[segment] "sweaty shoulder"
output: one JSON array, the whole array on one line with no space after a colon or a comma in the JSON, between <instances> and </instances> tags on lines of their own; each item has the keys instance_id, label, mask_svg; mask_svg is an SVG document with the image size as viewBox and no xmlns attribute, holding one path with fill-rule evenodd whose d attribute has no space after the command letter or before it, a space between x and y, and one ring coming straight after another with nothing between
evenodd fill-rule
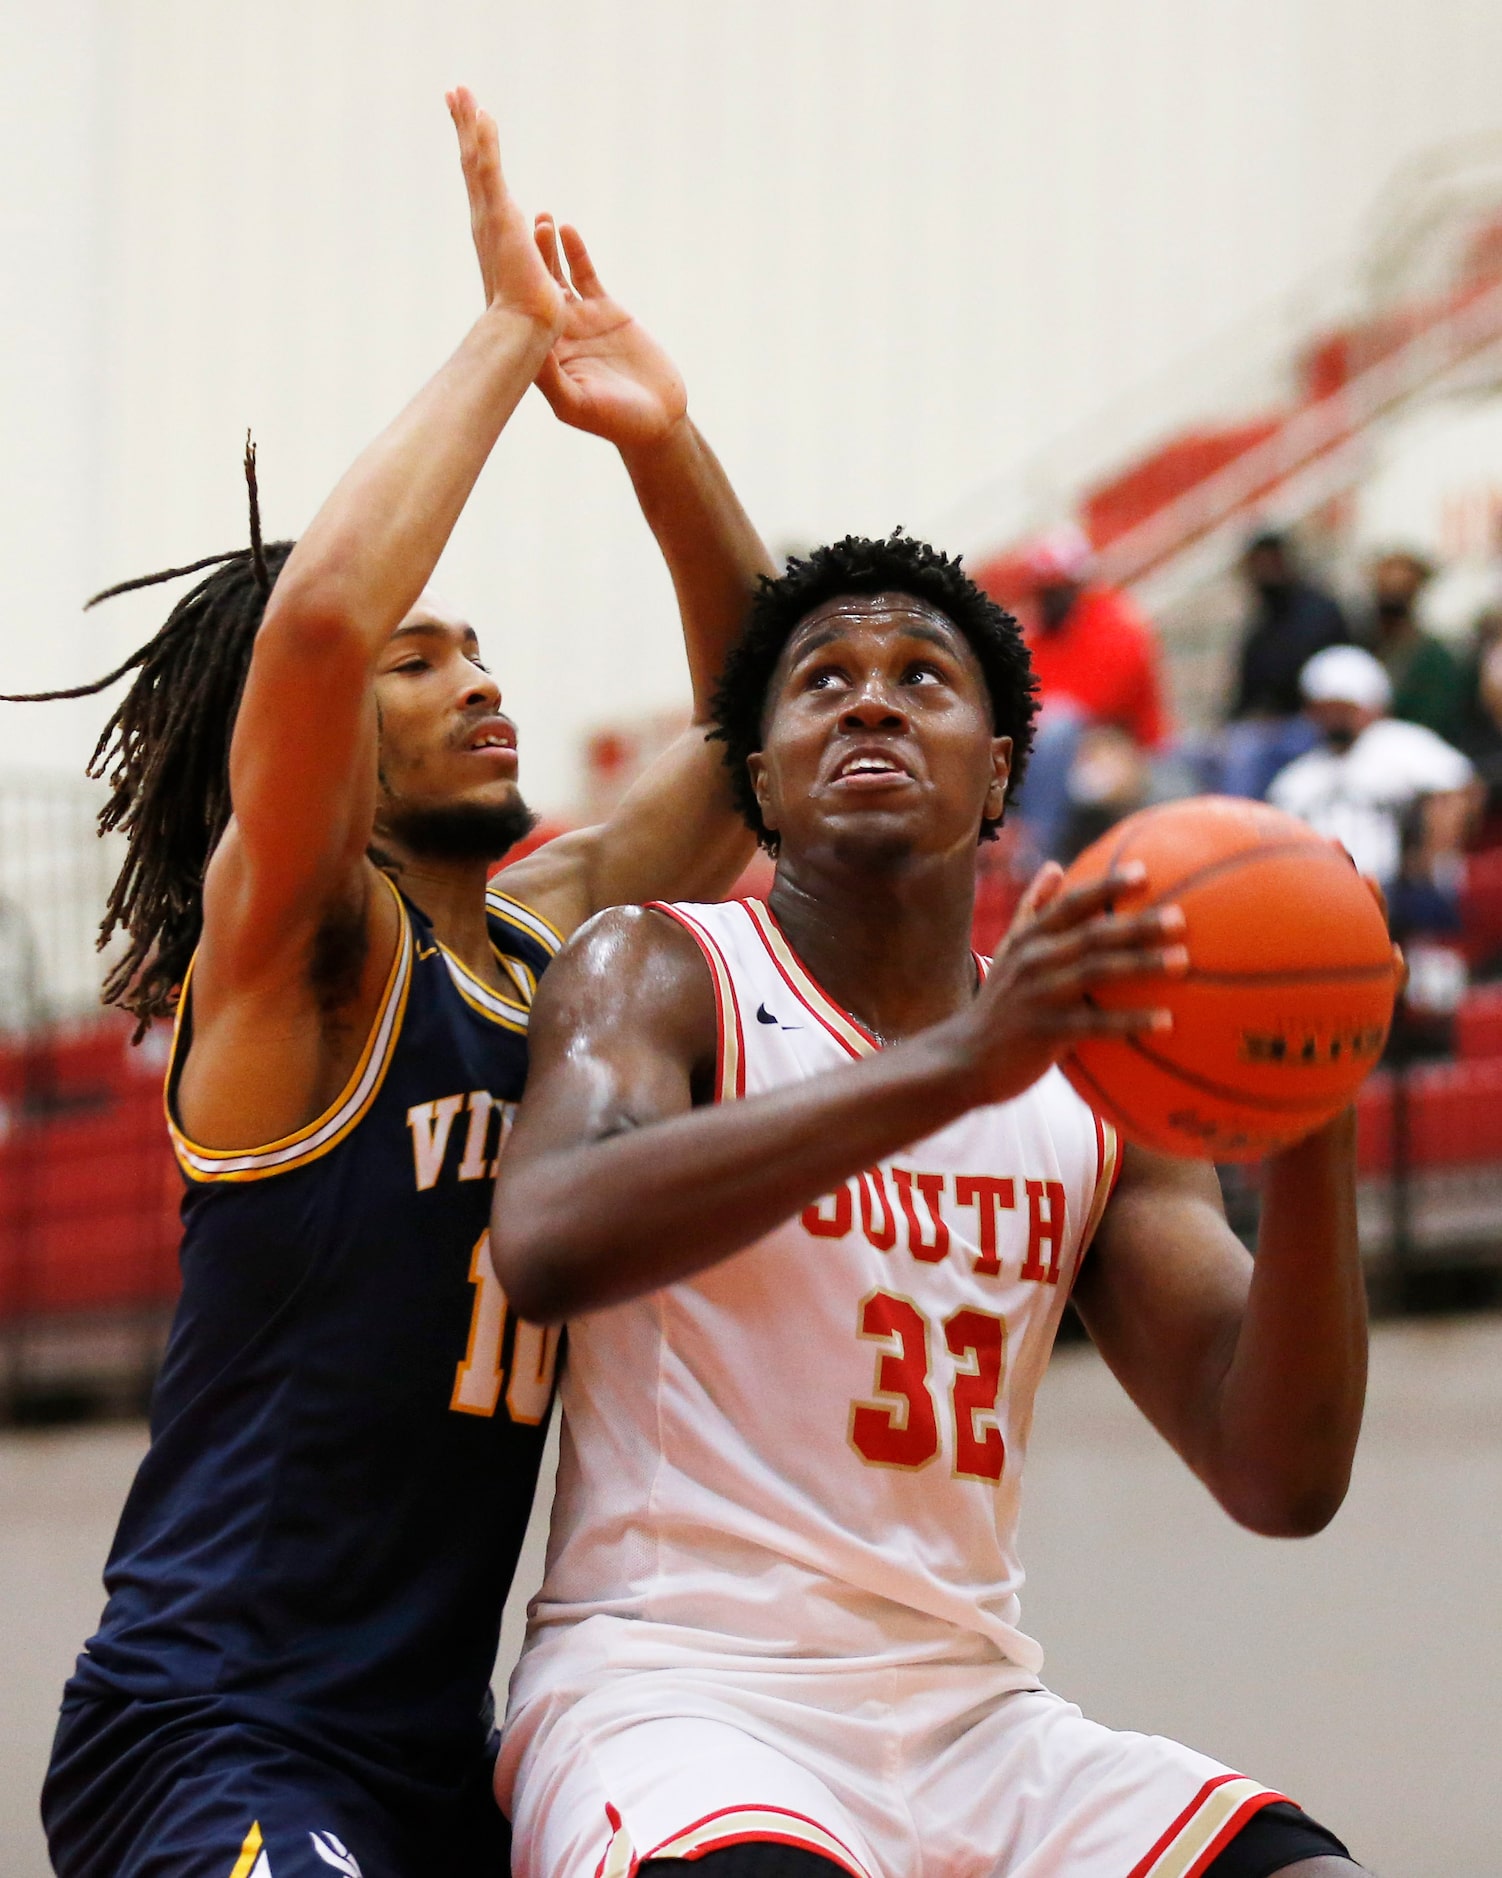
<instances>
[{"instance_id":1,"label":"sweaty shoulder","mask_svg":"<svg viewBox=\"0 0 1502 1878\"><path fill-rule=\"evenodd\" d=\"M529 1034L534 1062L586 1038L595 1049L617 1043L652 1041L695 1064L713 1063L718 1035L714 988L704 956L692 934L667 914L644 906L613 907L589 919L563 947L541 984Z\"/></svg>"}]
</instances>

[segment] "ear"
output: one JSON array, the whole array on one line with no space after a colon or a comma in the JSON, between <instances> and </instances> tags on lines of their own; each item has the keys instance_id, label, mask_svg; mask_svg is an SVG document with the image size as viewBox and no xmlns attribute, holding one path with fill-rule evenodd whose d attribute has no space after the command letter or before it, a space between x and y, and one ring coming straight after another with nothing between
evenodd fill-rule
<instances>
[{"instance_id":1,"label":"ear","mask_svg":"<svg viewBox=\"0 0 1502 1878\"><path fill-rule=\"evenodd\" d=\"M769 833L776 833L778 825L775 811L771 805L773 792L764 756L761 752L752 752L747 759L747 769L763 825Z\"/></svg>"},{"instance_id":2,"label":"ear","mask_svg":"<svg viewBox=\"0 0 1502 1878\"><path fill-rule=\"evenodd\" d=\"M1005 809L1011 770L1013 739L1009 737L995 737L991 743L992 777L987 790L984 814L986 820L999 820Z\"/></svg>"}]
</instances>

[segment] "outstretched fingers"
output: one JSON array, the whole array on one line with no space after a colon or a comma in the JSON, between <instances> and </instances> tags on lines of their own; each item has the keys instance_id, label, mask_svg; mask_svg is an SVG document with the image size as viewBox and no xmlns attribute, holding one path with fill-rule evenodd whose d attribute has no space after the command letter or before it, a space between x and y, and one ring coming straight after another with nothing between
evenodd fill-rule
<instances>
[{"instance_id":1,"label":"outstretched fingers","mask_svg":"<svg viewBox=\"0 0 1502 1878\"><path fill-rule=\"evenodd\" d=\"M585 243L577 228L569 224L561 224L559 234L573 286L582 298L589 299L606 297L606 291L595 269Z\"/></svg>"},{"instance_id":2,"label":"outstretched fingers","mask_svg":"<svg viewBox=\"0 0 1502 1878\"><path fill-rule=\"evenodd\" d=\"M573 291L565 271L554 219L550 213L542 212L535 217L534 234L539 251L550 273L567 295Z\"/></svg>"}]
</instances>

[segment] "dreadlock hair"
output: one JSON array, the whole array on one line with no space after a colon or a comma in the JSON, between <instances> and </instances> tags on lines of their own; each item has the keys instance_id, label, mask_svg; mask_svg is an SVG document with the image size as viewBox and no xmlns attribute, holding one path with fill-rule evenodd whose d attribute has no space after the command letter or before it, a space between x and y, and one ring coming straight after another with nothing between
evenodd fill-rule
<instances>
[{"instance_id":1,"label":"dreadlock hair","mask_svg":"<svg viewBox=\"0 0 1502 1878\"><path fill-rule=\"evenodd\" d=\"M90 598L84 610L119 594L215 568L175 605L158 632L115 669L89 684L35 694L0 694L3 702L39 702L95 695L133 671L137 676L101 733L86 769L90 777L107 777L110 793L96 823L101 835L120 828L127 842L124 862L111 890L97 943L101 950L119 929L130 943L105 980L102 1000L130 1011L139 1019L133 1041L139 1041L154 1018L171 1014L202 927L202 888L205 869L230 817L229 749L253 645L272 586L294 545L291 541L262 543L253 445L247 436L245 466L250 508L250 546L121 582Z\"/></svg>"},{"instance_id":2,"label":"dreadlock hair","mask_svg":"<svg viewBox=\"0 0 1502 1878\"><path fill-rule=\"evenodd\" d=\"M927 603L945 616L966 640L978 660L990 694L994 734L1013 739L1008 797L1015 793L1026 770L1037 704L1036 682L1017 620L978 588L962 570L958 557L950 557L897 529L882 541L852 535L815 550L805 559L791 558L781 578L762 577L743 635L727 658L712 705L713 737L723 742L736 806L763 848L775 855L778 837L763 824L746 760L763 745L767 696L779 659L795 628L822 603L845 595L900 592ZM1002 818L982 820L980 839L994 840Z\"/></svg>"}]
</instances>

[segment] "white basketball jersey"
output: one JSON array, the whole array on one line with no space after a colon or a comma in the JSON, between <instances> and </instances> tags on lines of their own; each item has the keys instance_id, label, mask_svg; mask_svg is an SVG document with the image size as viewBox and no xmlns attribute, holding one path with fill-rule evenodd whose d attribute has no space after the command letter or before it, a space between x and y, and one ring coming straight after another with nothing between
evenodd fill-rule
<instances>
[{"instance_id":1,"label":"white basketball jersey","mask_svg":"<svg viewBox=\"0 0 1502 1878\"><path fill-rule=\"evenodd\" d=\"M882 1161L741 1252L694 1278L570 1324L563 1394L565 1425L547 1573L512 1705L546 1684L557 1652L603 1645L612 1663L624 1648L635 1665L690 1649L720 1655L927 1661L1007 1659L1031 1683L1042 1653L1018 1628L1021 1569L1014 1549L1020 1486L1034 1400L1065 1300L1115 1179L1117 1140L1055 1070L1015 1101L976 1110ZM750 1098L856 1061L880 1047L806 972L762 903L661 907L697 939L713 976L719 1020L718 1099Z\"/></svg>"}]
</instances>

